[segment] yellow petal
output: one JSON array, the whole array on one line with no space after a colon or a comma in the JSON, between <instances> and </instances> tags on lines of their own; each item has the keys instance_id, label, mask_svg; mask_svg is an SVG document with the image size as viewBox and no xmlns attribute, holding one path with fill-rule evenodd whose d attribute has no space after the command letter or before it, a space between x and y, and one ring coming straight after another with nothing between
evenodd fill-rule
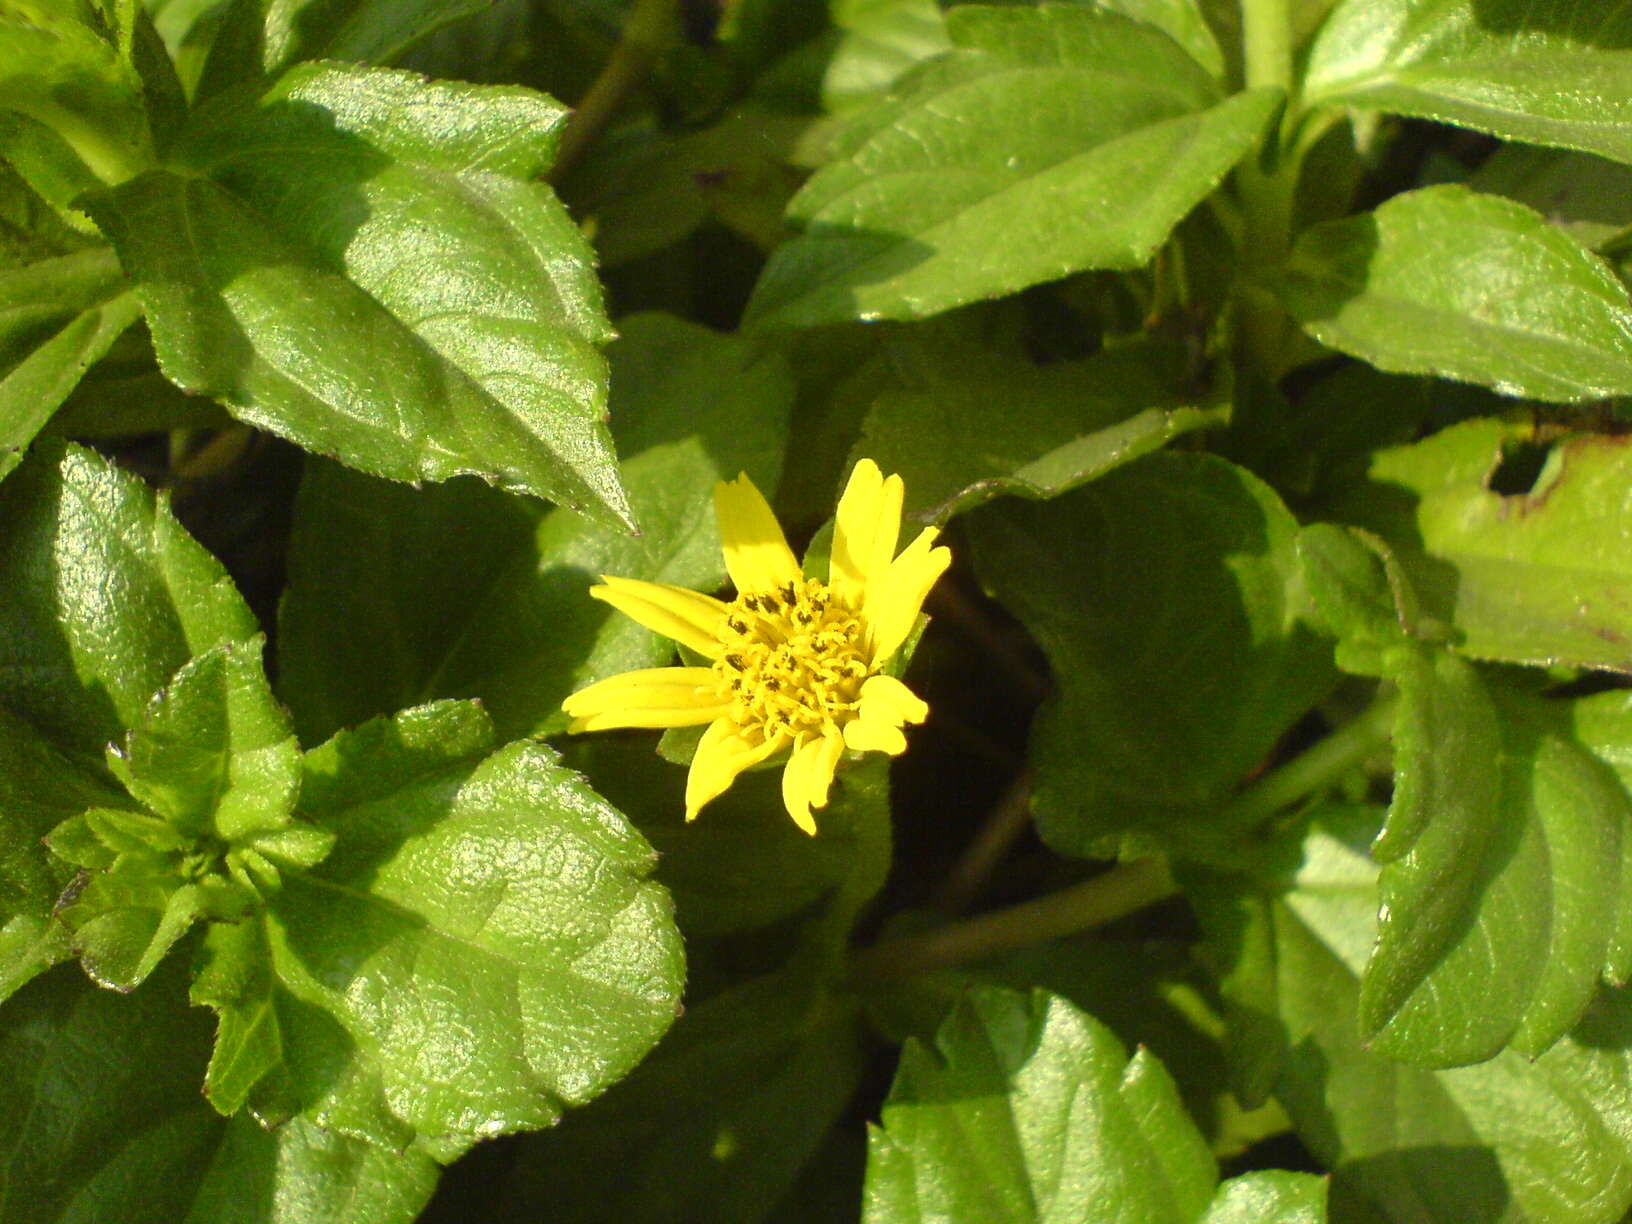
<instances>
[{"instance_id":1,"label":"yellow petal","mask_svg":"<svg viewBox=\"0 0 1632 1224\"><path fill-rule=\"evenodd\" d=\"M608 604L645 627L672 639L709 658L718 658L724 650L718 639L718 629L726 611L725 605L712 597L682 587L604 575L602 584L590 588L589 595Z\"/></svg>"},{"instance_id":2,"label":"yellow petal","mask_svg":"<svg viewBox=\"0 0 1632 1224\"><path fill-rule=\"evenodd\" d=\"M857 717L844 726L845 745L855 751L880 751L897 756L907 748L907 742L900 729L904 723L918 724L924 721L928 713L928 706L900 681L890 676L876 675L869 678L862 687Z\"/></svg>"},{"instance_id":3,"label":"yellow petal","mask_svg":"<svg viewBox=\"0 0 1632 1224\"><path fill-rule=\"evenodd\" d=\"M665 728L697 725L718 718L730 709L730 701L722 696L713 670L700 667L670 667L634 670L609 677L569 696L563 703L563 709L573 720L568 730L573 733L621 728Z\"/></svg>"},{"instance_id":4,"label":"yellow petal","mask_svg":"<svg viewBox=\"0 0 1632 1224\"><path fill-rule=\"evenodd\" d=\"M862 752L877 751L899 756L908 747L906 739L899 726L891 723L857 717L844 726L844 744L853 751Z\"/></svg>"},{"instance_id":5,"label":"yellow petal","mask_svg":"<svg viewBox=\"0 0 1632 1224\"><path fill-rule=\"evenodd\" d=\"M897 474L885 479L874 461L864 458L856 463L837 508L830 578L841 597L851 608L863 607L868 583L888 568L898 542L904 483Z\"/></svg>"},{"instance_id":6,"label":"yellow petal","mask_svg":"<svg viewBox=\"0 0 1632 1224\"><path fill-rule=\"evenodd\" d=\"M897 650L910 632L928 592L951 562L950 550L932 546L939 533L936 528L927 528L890 565L888 569L869 584L864 615L870 631L873 666L877 666Z\"/></svg>"},{"instance_id":7,"label":"yellow petal","mask_svg":"<svg viewBox=\"0 0 1632 1224\"><path fill-rule=\"evenodd\" d=\"M873 675L865 681L860 691L860 710L862 717L886 719L896 725L904 723L919 724L926 720L929 710L929 706L904 683L895 677L884 675Z\"/></svg>"},{"instance_id":8,"label":"yellow petal","mask_svg":"<svg viewBox=\"0 0 1632 1224\"><path fill-rule=\"evenodd\" d=\"M744 473L734 481L715 484L714 498L725 563L739 594L757 594L775 590L802 579L802 572L767 502Z\"/></svg>"},{"instance_id":9,"label":"yellow petal","mask_svg":"<svg viewBox=\"0 0 1632 1224\"><path fill-rule=\"evenodd\" d=\"M782 791L785 806L793 821L807 834L814 836L818 832L810 809L825 807L833 778L844 748L843 737L831 731L819 736L802 739L795 747L783 772Z\"/></svg>"},{"instance_id":10,"label":"yellow petal","mask_svg":"<svg viewBox=\"0 0 1632 1224\"><path fill-rule=\"evenodd\" d=\"M686 820L693 820L704 806L725 791L742 771L766 759L786 744L786 736L770 739L759 745L752 745L742 738L739 726L728 717L720 717L709 726L698 745L689 770L686 789Z\"/></svg>"}]
</instances>

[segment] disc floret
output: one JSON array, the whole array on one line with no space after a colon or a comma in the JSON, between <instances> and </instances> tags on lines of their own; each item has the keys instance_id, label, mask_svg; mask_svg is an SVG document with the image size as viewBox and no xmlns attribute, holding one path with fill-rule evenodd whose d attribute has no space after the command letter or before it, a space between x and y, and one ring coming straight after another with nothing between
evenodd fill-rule
<instances>
[{"instance_id":1,"label":"disc floret","mask_svg":"<svg viewBox=\"0 0 1632 1224\"><path fill-rule=\"evenodd\" d=\"M869 673L865 628L859 617L820 580L804 579L768 593L740 595L729 607L718 632L723 652L712 668L731 700L731 717L743 730L758 728L760 741L838 731L856 714L862 686Z\"/></svg>"}]
</instances>

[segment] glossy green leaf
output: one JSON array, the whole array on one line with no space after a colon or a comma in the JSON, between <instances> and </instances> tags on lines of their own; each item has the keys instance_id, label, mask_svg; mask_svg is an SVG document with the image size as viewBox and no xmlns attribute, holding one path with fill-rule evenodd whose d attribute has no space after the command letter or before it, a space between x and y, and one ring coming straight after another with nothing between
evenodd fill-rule
<instances>
[{"instance_id":1,"label":"glossy green leaf","mask_svg":"<svg viewBox=\"0 0 1632 1224\"><path fill-rule=\"evenodd\" d=\"M1509 139L1578 149L1632 162L1632 4L1625 0L1560 0L1540 6L1528 0L1345 0L1332 13L1311 50L1304 83L1307 101L1371 108L1466 126Z\"/></svg>"},{"instance_id":2,"label":"glossy green leaf","mask_svg":"<svg viewBox=\"0 0 1632 1224\"><path fill-rule=\"evenodd\" d=\"M948 12L946 25L955 50L904 81L898 95L858 114L845 135L845 155L816 175L789 206L803 233L773 253L750 302L749 320L767 326L801 326L852 319L918 318L1088 268L1132 268L1146 262L1177 223L1251 147L1278 101L1272 90L1223 98L1206 71L1156 28L1090 7L993 8L969 5Z\"/></svg>"},{"instance_id":3,"label":"glossy green leaf","mask_svg":"<svg viewBox=\"0 0 1632 1224\"><path fill-rule=\"evenodd\" d=\"M832 996L797 965L788 971L748 981L694 1005L641 1066L600 1100L546 1132L527 1137L499 1202L518 1217L547 1202L554 1224L597 1224L610 1218L634 1220L730 1220L745 1223L782 1217L773 1211L854 1095L864 1072L866 1047L853 1000Z\"/></svg>"},{"instance_id":4,"label":"glossy green leaf","mask_svg":"<svg viewBox=\"0 0 1632 1224\"><path fill-rule=\"evenodd\" d=\"M126 290L112 251L104 247L39 261L0 274L0 480L20 464L24 450L92 364L106 354L116 338L140 316L134 296Z\"/></svg>"},{"instance_id":5,"label":"glossy green leaf","mask_svg":"<svg viewBox=\"0 0 1632 1224\"><path fill-rule=\"evenodd\" d=\"M1344 667L1389 678L1399 690L1393 804L1372 854L1382 864L1379 938L1361 988L1361 1024L1374 1050L1434 1066L1460 1065L1485 1059L1509 1044L1532 1057L1573 1027L1603 976L1622 978L1632 967L1632 950L1622 946L1625 881L1620 871L1632 839L1632 797L1570 729L1571 704L1527 696L1426 639L1413 594L1388 551L1374 543L1371 550L1319 524L1299 539L1313 595L1343 641L1337 656Z\"/></svg>"},{"instance_id":6,"label":"glossy green leaf","mask_svg":"<svg viewBox=\"0 0 1632 1224\"><path fill-rule=\"evenodd\" d=\"M270 1133L245 1116L229 1121L214 1114L198 1095L198 1079L209 1047L206 1014L187 1007L179 960L128 998L97 989L68 966L34 982L0 1011L0 1218L11 1224L57 1224L61 1221L114 1221L129 1224L301 1224L319 1219L361 1224L410 1224L429 1197L437 1178L436 1164L419 1151L389 1151L294 1120Z\"/></svg>"},{"instance_id":7,"label":"glossy green leaf","mask_svg":"<svg viewBox=\"0 0 1632 1224\"><path fill-rule=\"evenodd\" d=\"M1014 494L1036 499L1056 496L1160 447L1185 432L1224 424L1229 411L1211 402L1217 395L1187 382L1183 346L1155 341L1108 350L1082 362L1040 367L979 351L935 362L915 385L883 391L871 404L855 452L904 477L907 516L939 522L1001 494ZM995 402L1004 404L1001 414L991 412Z\"/></svg>"},{"instance_id":8,"label":"glossy green leaf","mask_svg":"<svg viewBox=\"0 0 1632 1224\"><path fill-rule=\"evenodd\" d=\"M1244 470L1213 457L1163 453L1147 457L1052 503L1000 503L969 520L969 532L981 580L1023 621L1048 654L1057 689L1032 727L1033 809L1041 836L1064 854L1094 855L1127 834L1156 835L1181 845L1206 835L1205 816L1258 766L1279 738L1331 686L1330 645L1312 628L1293 547L1295 523L1274 493Z\"/></svg>"},{"instance_id":9,"label":"glossy green leaf","mask_svg":"<svg viewBox=\"0 0 1632 1224\"><path fill-rule=\"evenodd\" d=\"M258 637L205 651L186 664L153 697L141 720L108 756L108 766L133 797L156 815L98 808L70 818L52 831L47 844L58 857L95 871L57 909L87 972L99 982L125 991L139 985L196 920L241 921L263 893L280 885L280 868L313 866L331 849L333 834L290 820L301 771L300 754L286 715L274 702L260 665L262 642Z\"/></svg>"},{"instance_id":10,"label":"glossy green leaf","mask_svg":"<svg viewBox=\"0 0 1632 1224\"><path fill-rule=\"evenodd\" d=\"M1038 991L1030 997L982 988L971 992L940 1028L933 1050L909 1040L879 1128L871 1132L864 1216L868 1224L914 1224L927 1220L1078 1221L1090 1210L1103 1218L1164 1224L1204 1220L1325 1221L1323 1184L1310 1175L1262 1174L1218 1187L1216 1167L1161 1064L1145 1049L1130 1058L1109 1030L1057 997ZM1262 1209L1257 1217L1242 1214L1249 1204Z\"/></svg>"},{"instance_id":11,"label":"glossy green leaf","mask_svg":"<svg viewBox=\"0 0 1632 1224\"><path fill-rule=\"evenodd\" d=\"M1291 314L1319 341L1392 372L1436 375L1486 385L1504 393L1564 403L1632 392L1632 307L1625 288L1604 263L1525 205L1447 184L1398 195L1371 213L1313 226L1300 235L1278 287Z\"/></svg>"},{"instance_id":12,"label":"glossy green leaf","mask_svg":"<svg viewBox=\"0 0 1632 1224\"><path fill-rule=\"evenodd\" d=\"M72 874L67 864L48 855L40 839L87 808L129 806L103 768L103 748L141 720L149 698L192 655L219 644L250 642L256 630L252 619L216 561L188 537L146 486L87 451L42 444L41 454L7 482L0 500L0 711L7 746L0 754L0 832L5 863L0 935L0 994L69 953L70 928L52 918ZM97 925L73 936L100 980L128 987L145 975L205 905L194 893L184 893L169 910L180 880L134 864L135 873L116 880L81 881L74 894L87 904L80 917Z\"/></svg>"},{"instance_id":13,"label":"glossy green leaf","mask_svg":"<svg viewBox=\"0 0 1632 1224\"><path fill-rule=\"evenodd\" d=\"M1277 1171L1248 1172L1223 1183L1198 1224L1322 1224L1327 1218L1328 1179L1304 1173Z\"/></svg>"},{"instance_id":14,"label":"glossy green leaf","mask_svg":"<svg viewBox=\"0 0 1632 1224\"><path fill-rule=\"evenodd\" d=\"M134 797L188 835L212 833L230 844L286 824L300 783L299 749L285 713L275 703L261 667L261 640L206 651L181 668L165 687L155 693L140 723L132 729L121 750L110 755L109 765Z\"/></svg>"},{"instance_id":15,"label":"glossy green leaf","mask_svg":"<svg viewBox=\"0 0 1632 1224\"><path fill-rule=\"evenodd\" d=\"M1368 1201L1392 1220L1475 1220L1506 1224L1615 1224L1632 1204L1632 1115L1632 998L1625 989L1602 991L1572 1035L1534 1061L1510 1050L1475 1066L1439 1072L1393 1062L1369 1051L1356 1022L1359 979L1376 935L1376 870L1366 853L1376 814L1333 815L1313 830L1287 869L1257 883L1238 880L1205 904L1257 911L1249 921L1267 946L1267 978L1257 1000L1279 1027L1286 1057L1276 1088L1310 1150L1333 1172L1333 1200ZM1238 944L1234 938L1214 944L1227 967Z\"/></svg>"},{"instance_id":16,"label":"glossy green leaf","mask_svg":"<svg viewBox=\"0 0 1632 1224\"><path fill-rule=\"evenodd\" d=\"M57 915L71 933L71 945L86 974L101 986L126 993L141 985L195 923L213 916L240 919L249 898L227 881L195 882L181 878L172 855L133 854L124 856L108 870L91 873L85 885Z\"/></svg>"},{"instance_id":17,"label":"glossy green leaf","mask_svg":"<svg viewBox=\"0 0 1632 1224\"><path fill-rule=\"evenodd\" d=\"M1632 451L1622 435L1564 434L1539 442L1530 424L1485 419L1453 426L1417 443L1376 452L1363 482L1355 483L1329 504L1327 514L1374 532L1388 542L1409 580L1424 614L1454 627L1456 649L1475 658L1546 665L1563 664L1632 672L1632 612L1624 601L1632 563L1625 546L1632 519L1624 494L1632 471ZM1531 460L1530 476L1513 485L1498 478L1509 460Z\"/></svg>"},{"instance_id":18,"label":"glossy green leaf","mask_svg":"<svg viewBox=\"0 0 1632 1224\"><path fill-rule=\"evenodd\" d=\"M289 590L282 614L282 692L307 743L378 714L443 695L480 697L504 737L563 729L560 700L594 679L633 668L658 666L672 659L673 644L587 597L588 587L606 573L714 591L726 581L711 500L714 483L745 471L768 493L776 487L794 387L782 359L757 353L743 342L667 316L643 314L620 321L623 337L611 346L613 422L640 537L597 526L566 510L550 511L466 482L413 492L319 464L310 467L297 505Z\"/></svg>"},{"instance_id":19,"label":"glossy green leaf","mask_svg":"<svg viewBox=\"0 0 1632 1224\"><path fill-rule=\"evenodd\" d=\"M210 114L176 154L185 170L153 171L85 202L113 241L147 313L161 367L183 389L213 395L244 420L372 473L407 482L473 473L511 489L547 496L614 525L629 519L604 423L606 365L596 346L611 338L586 242L548 188L533 180L550 162L566 111L548 98L522 89L430 83L412 74L329 65L297 67L252 104Z\"/></svg>"},{"instance_id":20,"label":"glossy green leaf","mask_svg":"<svg viewBox=\"0 0 1632 1224\"><path fill-rule=\"evenodd\" d=\"M139 722L151 696L189 659L219 644L248 642L258 627L217 561L185 533L167 507L140 479L79 448L41 445L39 454L0 486L0 675L6 676L0 703L69 755L100 763L104 747Z\"/></svg>"},{"instance_id":21,"label":"glossy green leaf","mask_svg":"<svg viewBox=\"0 0 1632 1224\"><path fill-rule=\"evenodd\" d=\"M1188 944L1151 939L1115 940L1094 935L1055 940L978 964L969 973L975 980L1000 984L1018 992L1038 988L1053 992L1109 1028L1126 1046L1147 1048L1173 1077L1186 1110L1218 1159L1238 1156L1252 1144L1286 1131L1290 1124L1279 1105L1269 1100L1247 1110L1231 1090L1223 1018L1213 987Z\"/></svg>"},{"instance_id":22,"label":"glossy green leaf","mask_svg":"<svg viewBox=\"0 0 1632 1224\"><path fill-rule=\"evenodd\" d=\"M1379 941L1361 987L1361 1024L1376 1051L1440 1066L1477 1062L1507 1045L1534 1057L1572 1027L1590 1001L1600 976L1632 967L1613 964L1626 843L1632 840L1632 800L1607 768L1576 742L1545 703L1503 694L1467 663L1447 653L1414 649L1388 669L1401 691L1394 804L1374 855L1383 862Z\"/></svg>"},{"instance_id":23,"label":"glossy green leaf","mask_svg":"<svg viewBox=\"0 0 1632 1224\"><path fill-rule=\"evenodd\" d=\"M249 1070L267 1070L250 1103L271 1118L296 1108L318 1124L398 1148L417 1132L448 1155L482 1137L549 1124L568 1106L581 1105L637 1064L673 1020L683 973L681 950L665 891L646 880L656 857L638 833L541 745L521 742L491 753L491 725L474 705L444 702L367 724L307 754L299 814L337 836L333 853L311 872L289 871L265 912L265 973L247 936L221 952L226 961L199 990L225 1013L221 1037L233 1046L212 1064L213 1080L228 1102L244 1093Z\"/></svg>"}]
</instances>

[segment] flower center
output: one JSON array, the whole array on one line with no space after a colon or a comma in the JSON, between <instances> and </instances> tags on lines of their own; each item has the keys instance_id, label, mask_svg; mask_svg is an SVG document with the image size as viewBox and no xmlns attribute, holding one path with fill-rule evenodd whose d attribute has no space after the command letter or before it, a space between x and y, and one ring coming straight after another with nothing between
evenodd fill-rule
<instances>
[{"instance_id":1,"label":"flower center","mask_svg":"<svg viewBox=\"0 0 1632 1224\"><path fill-rule=\"evenodd\" d=\"M852 715L869 668L865 656L865 629L856 615L821 581L806 579L775 592L740 595L730 606L718 635L726 650L712 667L733 700L731 719L745 729L757 728L767 740L780 734L819 733L825 725L841 726Z\"/></svg>"}]
</instances>

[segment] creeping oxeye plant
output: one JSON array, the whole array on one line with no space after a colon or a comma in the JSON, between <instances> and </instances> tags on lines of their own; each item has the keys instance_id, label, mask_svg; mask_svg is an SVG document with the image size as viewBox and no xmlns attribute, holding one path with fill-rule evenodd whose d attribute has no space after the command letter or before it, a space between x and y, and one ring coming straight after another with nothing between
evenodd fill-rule
<instances>
[{"instance_id":1,"label":"creeping oxeye plant","mask_svg":"<svg viewBox=\"0 0 1632 1224\"><path fill-rule=\"evenodd\" d=\"M1632 1187L1632 0L0 0L0 1224L676 1224L1040 1224L1626 1224Z\"/></svg>"},{"instance_id":2,"label":"creeping oxeye plant","mask_svg":"<svg viewBox=\"0 0 1632 1224\"><path fill-rule=\"evenodd\" d=\"M837 509L827 581L805 576L767 502L746 475L716 486L713 497L725 563L738 594L731 603L676 586L608 576L589 594L710 660L710 665L635 670L611 677L575 693L563 704L574 732L627 728L667 728L708 724L691 763L684 800L688 822L746 769L785 754L781 797L789 815L809 835L818 832L810 809L825 807L835 770L845 751L900 753L907 747L902 725L922 723L928 707L898 679L881 671L906 640L929 590L951 561L948 549L934 546L938 529L926 528L897 556L904 485L899 475L884 476L870 458L856 463Z\"/></svg>"}]
</instances>

